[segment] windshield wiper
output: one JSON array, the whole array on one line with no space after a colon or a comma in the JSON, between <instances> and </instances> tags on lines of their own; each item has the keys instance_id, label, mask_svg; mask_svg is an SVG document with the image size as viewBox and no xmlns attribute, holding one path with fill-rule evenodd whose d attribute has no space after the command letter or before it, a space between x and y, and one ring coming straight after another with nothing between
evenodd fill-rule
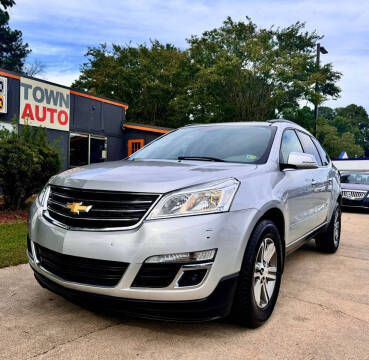
<instances>
[{"instance_id":1,"label":"windshield wiper","mask_svg":"<svg viewBox=\"0 0 369 360\"><path fill-rule=\"evenodd\" d=\"M191 160L206 161L223 162L225 162L225 160L218 158L213 157L199 156L180 156L176 159L181 160Z\"/></svg>"}]
</instances>

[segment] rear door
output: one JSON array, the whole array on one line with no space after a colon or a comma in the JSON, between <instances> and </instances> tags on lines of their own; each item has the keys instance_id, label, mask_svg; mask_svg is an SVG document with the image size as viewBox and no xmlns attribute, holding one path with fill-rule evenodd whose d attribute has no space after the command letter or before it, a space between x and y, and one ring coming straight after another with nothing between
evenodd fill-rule
<instances>
[{"instance_id":1,"label":"rear door","mask_svg":"<svg viewBox=\"0 0 369 360\"><path fill-rule=\"evenodd\" d=\"M309 170L309 175L312 187L310 217L311 215L311 223L313 228L317 227L326 221L329 208L328 206L330 201L330 189L329 170L327 166L323 166L322 160L311 136L298 130L297 133L305 153L313 155L317 162L319 167L316 169Z\"/></svg>"}]
</instances>

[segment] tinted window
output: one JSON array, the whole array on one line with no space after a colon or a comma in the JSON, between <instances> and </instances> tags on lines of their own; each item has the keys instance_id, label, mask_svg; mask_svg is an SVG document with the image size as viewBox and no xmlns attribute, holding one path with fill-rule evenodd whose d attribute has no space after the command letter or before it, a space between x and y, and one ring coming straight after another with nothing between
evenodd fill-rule
<instances>
[{"instance_id":1,"label":"tinted window","mask_svg":"<svg viewBox=\"0 0 369 360\"><path fill-rule=\"evenodd\" d=\"M157 140L133 154L129 159L163 159L176 160L180 157L207 157L218 158L228 162L255 163L263 163L267 160L273 138L276 128L271 126L259 126L215 125L212 126L185 127L171 133Z\"/></svg>"},{"instance_id":2,"label":"tinted window","mask_svg":"<svg viewBox=\"0 0 369 360\"><path fill-rule=\"evenodd\" d=\"M298 134L303 147L305 153L310 154L314 156L319 166L322 166L322 162L319 154L317 149L312 141L311 137L299 131Z\"/></svg>"},{"instance_id":3,"label":"tinted window","mask_svg":"<svg viewBox=\"0 0 369 360\"><path fill-rule=\"evenodd\" d=\"M317 140L313 138L313 141L317 148L319 152L323 165L324 166L329 164L329 157L325 151Z\"/></svg>"},{"instance_id":4,"label":"tinted window","mask_svg":"<svg viewBox=\"0 0 369 360\"><path fill-rule=\"evenodd\" d=\"M107 139L104 138L92 137L90 139L90 164L95 163L104 162L107 156Z\"/></svg>"},{"instance_id":5,"label":"tinted window","mask_svg":"<svg viewBox=\"0 0 369 360\"><path fill-rule=\"evenodd\" d=\"M357 172L359 173L345 173L341 175L341 183L361 184L368 185L369 185L369 173L363 173Z\"/></svg>"},{"instance_id":6,"label":"tinted window","mask_svg":"<svg viewBox=\"0 0 369 360\"><path fill-rule=\"evenodd\" d=\"M292 152L303 152L300 142L294 130L288 130L286 131L285 131L282 138L281 149L281 157L282 163L287 163L288 161L289 154Z\"/></svg>"},{"instance_id":7,"label":"tinted window","mask_svg":"<svg viewBox=\"0 0 369 360\"><path fill-rule=\"evenodd\" d=\"M87 135L76 134L72 133L70 135L70 167L87 165L88 163L88 159L89 139Z\"/></svg>"}]
</instances>

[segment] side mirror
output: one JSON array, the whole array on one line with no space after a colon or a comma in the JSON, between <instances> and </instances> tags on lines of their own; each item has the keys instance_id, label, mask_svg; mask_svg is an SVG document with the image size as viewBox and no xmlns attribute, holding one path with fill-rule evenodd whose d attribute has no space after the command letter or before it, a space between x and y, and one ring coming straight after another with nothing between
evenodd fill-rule
<instances>
[{"instance_id":1,"label":"side mirror","mask_svg":"<svg viewBox=\"0 0 369 360\"><path fill-rule=\"evenodd\" d=\"M318 168L318 165L314 156L310 154L295 152L291 152L289 155L287 164L281 164L281 168L283 169L287 168L298 169L314 169Z\"/></svg>"}]
</instances>

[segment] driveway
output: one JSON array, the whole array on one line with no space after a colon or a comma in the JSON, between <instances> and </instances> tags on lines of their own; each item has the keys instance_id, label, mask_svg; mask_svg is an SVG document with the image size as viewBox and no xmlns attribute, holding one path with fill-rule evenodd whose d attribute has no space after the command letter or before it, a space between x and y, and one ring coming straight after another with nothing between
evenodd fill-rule
<instances>
[{"instance_id":1,"label":"driveway","mask_svg":"<svg viewBox=\"0 0 369 360\"><path fill-rule=\"evenodd\" d=\"M285 272L283 276L280 295L273 315L267 324L256 330L245 329L226 321L198 324L178 324L110 316L85 310L40 287L36 282L28 265L21 265L0 270L0 359L165 359L363 359L369 359L369 213L344 213L342 240L340 248L334 256L317 253L311 243L287 258Z\"/></svg>"}]
</instances>

